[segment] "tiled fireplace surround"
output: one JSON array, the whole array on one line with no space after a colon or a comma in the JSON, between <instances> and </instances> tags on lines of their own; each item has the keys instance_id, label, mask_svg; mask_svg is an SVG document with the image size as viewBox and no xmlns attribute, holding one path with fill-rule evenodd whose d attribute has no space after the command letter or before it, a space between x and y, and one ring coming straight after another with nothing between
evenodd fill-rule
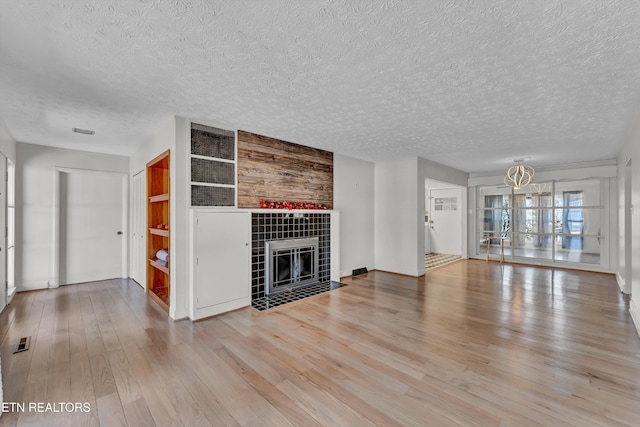
<instances>
[{"instance_id":1,"label":"tiled fireplace surround","mask_svg":"<svg viewBox=\"0 0 640 427\"><path fill-rule=\"evenodd\" d=\"M331 217L330 213L306 213L298 211L292 212L291 211L279 212L252 213L251 289L252 293L252 300L265 297L265 280L264 276L265 264L265 242L272 240L294 239L298 238L319 237L319 254L318 271L320 283L330 282L330 227Z\"/></svg>"}]
</instances>

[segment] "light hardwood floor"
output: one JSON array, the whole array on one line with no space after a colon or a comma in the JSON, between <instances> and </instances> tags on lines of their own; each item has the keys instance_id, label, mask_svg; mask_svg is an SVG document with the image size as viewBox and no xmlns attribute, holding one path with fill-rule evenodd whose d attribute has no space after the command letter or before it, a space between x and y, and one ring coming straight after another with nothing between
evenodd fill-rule
<instances>
[{"instance_id":1,"label":"light hardwood floor","mask_svg":"<svg viewBox=\"0 0 640 427\"><path fill-rule=\"evenodd\" d=\"M640 341L628 313L628 304L609 275L470 260L447 265L419 279L378 272L346 280L349 286L263 313L249 308L195 323L170 321L134 282L119 280L69 286L58 289L18 294L0 318L0 335L5 402L89 402L90 413L4 413L0 425L111 426L251 425L262 426L463 425L478 426L598 426L640 425ZM19 336L32 335L31 350L12 355Z\"/></svg>"}]
</instances>

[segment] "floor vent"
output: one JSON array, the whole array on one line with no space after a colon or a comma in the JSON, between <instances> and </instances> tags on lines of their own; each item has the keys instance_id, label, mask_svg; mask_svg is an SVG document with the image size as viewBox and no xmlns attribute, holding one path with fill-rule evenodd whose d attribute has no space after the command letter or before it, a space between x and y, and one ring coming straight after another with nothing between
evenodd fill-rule
<instances>
[{"instance_id":1,"label":"floor vent","mask_svg":"<svg viewBox=\"0 0 640 427\"><path fill-rule=\"evenodd\" d=\"M365 267L361 267L363 268L359 268L352 270L352 276L355 276L363 274L367 274L368 272L367 268Z\"/></svg>"},{"instance_id":2,"label":"floor vent","mask_svg":"<svg viewBox=\"0 0 640 427\"><path fill-rule=\"evenodd\" d=\"M17 347L15 351L14 350L14 354L28 350L29 348L31 337L29 336L27 337L23 337L19 339Z\"/></svg>"}]
</instances>

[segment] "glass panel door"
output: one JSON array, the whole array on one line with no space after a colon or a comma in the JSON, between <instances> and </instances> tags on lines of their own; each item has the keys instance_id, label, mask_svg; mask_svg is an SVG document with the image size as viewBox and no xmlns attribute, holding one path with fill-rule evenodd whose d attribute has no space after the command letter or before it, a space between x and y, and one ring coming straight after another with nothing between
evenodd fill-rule
<instances>
[{"instance_id":1,"label":"glass panel door","mask_svg":"<svg viewBox=\"0 0 640 427\"><path fill-rule=\"evenodd\" d=\"M602 251L605 246L604 219L604 208L602 204L603 182L602 178L571 181L551 181L528 186L522 189L514 190L505 186L481 186L477 188L477 223L476 228L477 256L500 255L500 239L504 240L505 256L513 258L529 258L559 262L571 262L600 265Z\"/></svg>"}]
</instances>

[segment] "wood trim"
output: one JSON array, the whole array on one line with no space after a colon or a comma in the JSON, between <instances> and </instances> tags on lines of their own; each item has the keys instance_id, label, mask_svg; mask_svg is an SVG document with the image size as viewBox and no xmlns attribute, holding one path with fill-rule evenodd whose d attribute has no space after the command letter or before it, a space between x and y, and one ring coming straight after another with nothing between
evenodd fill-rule
<instances>
[{"instance_id":1,"label":"wood trim","mask_svg":"<svg viewBox=\"0 0 640 427\"><path fill-rule=\"evenodd\" d=\"M147 275L146 293L168 313L171 289L170 282L169 265L165 268L154 262L155 255L159 249L170 250L170 233L168 229L160 229L156 227L160 224L170 228L170 150L166 150L146 164L147 204L147 257L149 261L146 266ZM166 295L164 301L159 294Z\"/></svg>"}]
</instances>

